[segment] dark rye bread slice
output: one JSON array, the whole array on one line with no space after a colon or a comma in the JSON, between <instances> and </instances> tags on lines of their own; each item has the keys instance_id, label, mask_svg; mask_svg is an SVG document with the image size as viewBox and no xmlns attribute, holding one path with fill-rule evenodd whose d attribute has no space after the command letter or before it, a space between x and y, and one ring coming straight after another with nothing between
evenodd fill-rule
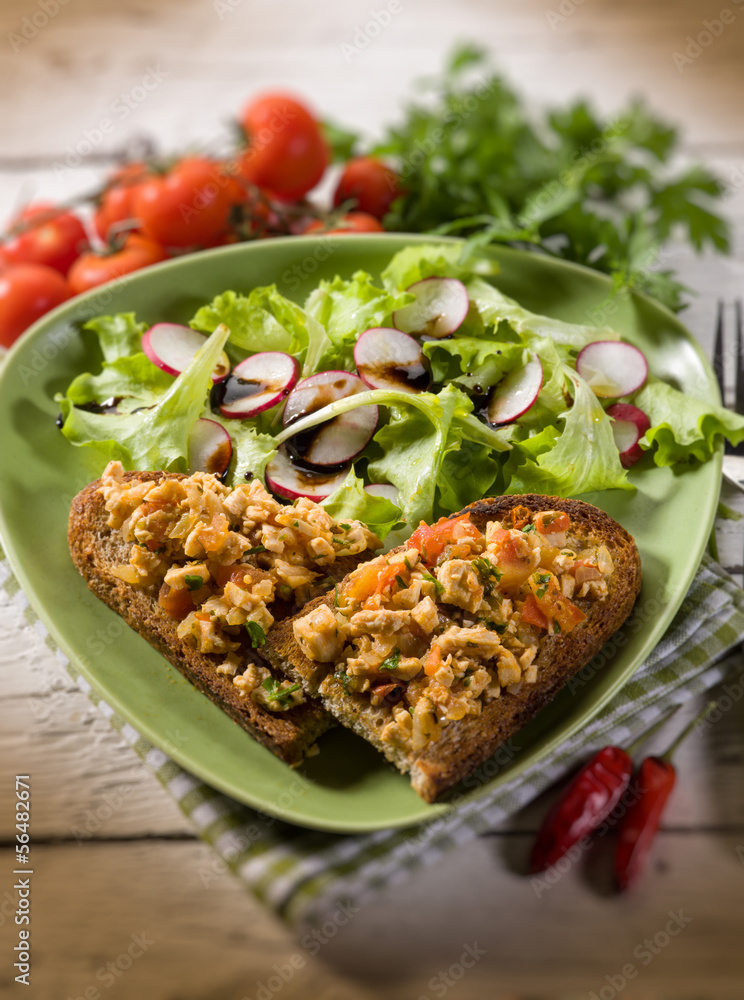
<instances>
[{"instance_id":1,"label":"dark rye bread slice","mask_svg":"<svg viewBox=\"0 0 744 1000\"><path fill-rule=\"evenodd\" d=\"M519 694L502 693L501 697L485 705L481 714L446 724L439 739L415 759L383 742L379 735L392 716L384 706L373 706L364 694L346 694L340 682L332 680L322 703L346 726L360 734L385 754L403 773L410 772L411 785L426 802L432 802L467 777L551 701L564 684L597 654L606 641L619 629L632 610L641 586L641 566L637 548L631 536L602 510L580 501L531 494L484 499L465 508L474 524L483 531L488 521L503 520L515 506L524 506L535 512L542 510L564 510L572 520L572 533L586 545L606 544L615 564L607 598L601 602L579 600L575 601L589 617L567 635L543 636L536 660L539 678L535 684L523 685ZM336 666L309 661L294 638L293 621L323 603L333 606L333 595L326 595L308 604L300 614L275 626L262 653L274 666L301 681L307 692L316 696L320 683Z\"/></svg>"},{"instance_id":2,"label":"dark rye bread slice","mask_svg":"<svg viewBox=\"0 0 744 1000\"><path fill-rule=\"evenodd\" d=\"M158 585L145 590L130 586L113 575L112 569L129 562L131 547L117 530L109 527L103 497L97 491L102 482L97 479L75 497L71 507L68 531L68 541L73 562L93 593L118 614L202 692L259 742L287 763L293 765L300 763L320 735L335 724L335 720L318 701L310 701L285 712L272 713L249 698L241 697L231 678L218 674L216 668L225 656L203 654L183 644L177 634L178 621L164 611L157 602ZM328 570L328 574L339 579L355 568L363 557L346 557ZM186 478L180 474L156 472L127 472L124 478L156 481L162 478ZM239 651L250 661L266 665L247 644ZM271 608L276 617L282 611L276 604ZM288 616L292 609L284 604L283 613Z\"/></svg>"}]
</instances>

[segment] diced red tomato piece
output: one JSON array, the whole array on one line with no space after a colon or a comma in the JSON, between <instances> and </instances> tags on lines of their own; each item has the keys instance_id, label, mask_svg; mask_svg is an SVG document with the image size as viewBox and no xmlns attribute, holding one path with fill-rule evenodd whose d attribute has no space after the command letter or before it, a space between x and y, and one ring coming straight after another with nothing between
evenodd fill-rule
<instances>
[{"instance_id":1,"label":"diced red tomato piece","mask_svg":"<svg viewBox=\"0 0 744 1000\"><path fill-rule=\"evenodd\" d=\"M443 518L430 527L422 522L411 537L409 544L419 550L422 560L430 566L434 565L448 543L455 541L457 528L457 537L467 536L477 540L481 538L482 534L470 520L470 515L466 513L455 518Z\"/></svg>"},{"instance_id":2,"label":"diced red tomato piece","mask_svg":"<svg viewBox=\"0 0 744 1000\"><path fill-rule=\"evenodd\" d=\"M164 583L160 590L158 600L159 605L171 616L180 620L185 619L190 613L194 611L194 603L189 590L185 588L179 589L173 589Z\"/></svg>"},{"instance_id":3,"label":"diced red tomato piece","mask_svg":"<svg viewBox=\"0 0 744 1000\"><path fill-rule=\"evenodd\" d=\"M554 534L566 531L570 528L570 518L565 512L559 511L546 511L535 514L533 518L534 523L538 532L542 534Z\"/></svg>"},{"instance_id":4,"label":"diced red tomato piece","mask_svg":"<svg viewBox=\"0 0 744 1000\"><path fill-rule=\"evenodd\" d=\"M364 601L376 592L381 571L386 565L383 560L376 559L361 566L350 575L341 589L344 596L355 601Z\"/></svg>"},{"instance_id":5,"label":"diced red tomato piece","mask_svg":"<svg viewBox=\"0 0 744 1000\"><path fill-rule=\"evenodd\" d=\"M433 676L442 665L442 661L441 648L437 645L433 645L427 656L424 666L425 674L428 676Z\"/></svg>"},{"instance_id":6,"label":"diced red tomato piece","mask_svg":"<svg viewBox=\"0 0 744 1000\"><path fill-rule=\"evenodd\" d=\"M247 571L245 566L237 565L232 565L224 566L220 565L215 567L212 573L213 578L218 587L224 588L229 581L244 589L248 589L244 581Z\"/></svg>"},{"instance_id":7,"label":"diced red tomato piece","mask_svg":"<svg viewBox=\"0 0 744 1000\"><path fill-rule=\"evenodd\" d=\"M540 608L534 594L529 594L524 603L521 617L524 622L544 629L548 629L549 623L548 619L544 613Z\"/></svg>"},{"instance_id":8,"label":"diced red tomato piece","mask_svg":"<svg viewBox=\"0 0 744 1000\"><path fill-rule=\"evenodd\" d=\"M510 513L510 519L514 528L520 529L527 525L530 521L532 513L527 507L521 505L512 509Z\"/></svg>"},{"instance_id":9,"label":"diced red tomato piece","mask_svg":"<svg viewBox=\"0 0 744 1000\"><path fill-rule=\"evenodd\" d=\"M587 618L585 613L561 593L556 577L550 572L539 572L532 575L529 579L529 584L540 610L551 620L557 623L559 633L564 634L569 632Z\"/></svg>"}]
</instances>

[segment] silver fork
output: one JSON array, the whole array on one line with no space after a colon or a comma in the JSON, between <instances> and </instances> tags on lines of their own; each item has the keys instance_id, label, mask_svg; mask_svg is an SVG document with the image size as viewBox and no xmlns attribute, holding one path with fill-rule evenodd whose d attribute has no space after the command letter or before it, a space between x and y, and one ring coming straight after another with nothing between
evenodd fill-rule
<instances>
[{"instance_id":1,"label":"silver fork","mask_svg":"<svg viewBox=\"0 0 744 1000\"><path fill-rule=\"evenodd\" d=\"M734 350L735 368L733 392L733 406L729 406L726 388L726 380L724 358L731 351L725 347L725 304L719 299L713 359L713 367L719 386L723 403L739 414L744 414L744 375L743 318L742 301L738 299L734 303L735 328L734 333ZM735 447L726 440L723 464L723 475L735 486L744 492L744 441Z\"/></svg>"}]
</instances>

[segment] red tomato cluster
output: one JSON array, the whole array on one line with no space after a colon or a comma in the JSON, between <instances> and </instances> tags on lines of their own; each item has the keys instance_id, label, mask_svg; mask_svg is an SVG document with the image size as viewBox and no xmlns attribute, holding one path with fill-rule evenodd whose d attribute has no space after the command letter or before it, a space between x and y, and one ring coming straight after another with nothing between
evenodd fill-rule
<instances>
[{"instance_id":1,"label":"red tomato cluster","mask_svg":"<svg viewBox=\"0 0 744 1000\"><path fill-rule=\"evenodd\" d=\"M204 156L185 156L166 166L143 162L129 162L110 174L102 190L93 197L90 230L74 209L40 202L25 206L0 237L0 344L8 347L37 319L72 296L177 255L242 241L281 235L370 233L383 231L382 220L400 191L397 174L387 165L371 157L357 157L346 162L333 196L333 210L322 213L304 198L320 182L328 166L329 152L320 124L304 103L285 93L273 92L261 95L246 106L239 119L245 142L229 163Z\"/></svg>"}]
</instances>

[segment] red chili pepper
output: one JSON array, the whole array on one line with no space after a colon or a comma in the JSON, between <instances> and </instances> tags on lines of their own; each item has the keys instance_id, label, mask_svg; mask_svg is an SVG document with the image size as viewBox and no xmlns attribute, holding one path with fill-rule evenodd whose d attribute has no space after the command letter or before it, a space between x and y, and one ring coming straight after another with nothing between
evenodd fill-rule
<instances>
[{"instance_id":1,"label":"red chili pepper","mask_svg":"<svg viewBox=\"0 0 744 1000\"><path fill-rule=\"evenodd\" d=\"M609 746L600 750L578 773L565 789L546 816L533 849L531 860L531 869L533 874L543 871L555 864L571 847L590 834L603 822L616 806L629 784L633 769L632 759L626 751L616 746Z\"/></svg>"},{"instance_id":2,"label":"red chili pepper","mask_svg":"<svg viewBox=\"0 0 744 1000\"><path fill-rule=\"evenodd\" d=\"M617 746L608 746L597 752L580 770L564 790L546 816L533 849L531 860L531 869L533 874L543 871L553 865L581 840L592 833L611 813L622 797L629 784L633 769L631 755L636 746L669 718L666 714L660 721L640 737L627 751Z\"/></svg>"},{"instance_id":3,"label":"red chili pepper","mask_svg":"<svg viewBox=\"0 0 744 1000\"><path fill-rule=\"evenodd\" d=\"M639 768L636 785L638 796L620 822L614 864L616 882L619 890L624 891L637 879L643 869L666 804L676 782L676 771L670 760L674 751L695 726L716 704L711 703L689 723L661 757L652 756L644 759Z\"/></svg>"}]
</instances>

